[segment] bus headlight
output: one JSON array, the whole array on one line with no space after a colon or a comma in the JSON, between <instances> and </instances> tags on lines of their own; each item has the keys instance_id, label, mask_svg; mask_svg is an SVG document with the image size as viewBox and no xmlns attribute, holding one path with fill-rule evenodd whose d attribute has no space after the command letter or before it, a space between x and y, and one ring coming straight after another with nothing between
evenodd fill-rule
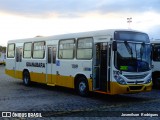
<instances>
[{"instance_id":1,"label":"bus headlight","mask_svg":"<svg viewBox=\"0 0 160 120\"><path fill-rule=\"evenodd\" d=\"M146 81L145 83L147 84L151 82L152 80L151 76L149 76Z\"/></svg>"},{"instance_id":2,"label":"bus headlight","mask_svg":"<svg viewBox=\"0 0 160 120\"><path fill-rule=\"evenodd\" d=\"M124 79L120 76L118 72L114 72L114 79L120 84L121 84L125 85L126 83Z\"/></svg>"}]
</instances>

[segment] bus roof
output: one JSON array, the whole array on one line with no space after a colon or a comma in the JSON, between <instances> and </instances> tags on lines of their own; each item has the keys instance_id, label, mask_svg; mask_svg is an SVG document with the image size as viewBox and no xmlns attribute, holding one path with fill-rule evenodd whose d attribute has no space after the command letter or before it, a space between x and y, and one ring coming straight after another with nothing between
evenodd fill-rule
<instances>
[{"instance_id":1,"label":"bus roof","mask_svg":"<svg viewBox=\"0 0 160 120\"><path fill-rule=\"evenodd\" d=\"M14 40L9 40L8 43L11 43L18 42L16 43L21 42L25 42L34 41L32 40L37 41L52 40L67 39L73 38L86 37L102 36L104 36L108 35L112 37L114 37L110 35L113 35L115 31L129 31L138 32L145 33L143 32L134 30L126 29L106 29L108 30L104 30L90 31L86 32L72 33L64 34L49 36L39 36L31 38L18 39Z\"/></svg>"}]
</instances>

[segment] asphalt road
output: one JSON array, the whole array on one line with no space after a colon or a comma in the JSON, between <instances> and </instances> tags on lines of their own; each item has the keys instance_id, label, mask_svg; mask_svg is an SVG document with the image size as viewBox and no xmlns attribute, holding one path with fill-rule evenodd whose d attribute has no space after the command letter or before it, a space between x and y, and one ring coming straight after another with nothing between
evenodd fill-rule
<instances>
[{"instance_id":1,"label":"asphalt road","mask_svg":"<svg viewBox=\"0 0 160 120\"><path fill-rule=\"evenodd\" d=\"M105 119L105 117L110 117L110 119L117 119L117 117L120 119L131 119L129 120L136 118L132 116L140 115L140 117L135 117L138 119L151 119L153 118L158 120L160 117L160 90L156 90L154 89L150 92L143 93L133 94L118 95L114 96L92 93L87 97L83 97L79 96L71 89L60 87L52 87L40 84L34 84L31 86L27 87L22 84L22 80L15 79L6 75L5 75L4 71L5 67L0 65L0 110L1 112L5 111L9 111L17 113L33 112L38 113L36 112L41 112L43 118L39 119L50 119L50 117L64 117L62 118L68 117L65 119L81 118L90 119L88 118L101 119ZM158 115L159 117L153 117ZM123 116L128 116L126 117L120 117ZM132 117L127 118L131 115ZM27 117L25 118L22 119L28 119Z\"/></svg>"}]
</instances>

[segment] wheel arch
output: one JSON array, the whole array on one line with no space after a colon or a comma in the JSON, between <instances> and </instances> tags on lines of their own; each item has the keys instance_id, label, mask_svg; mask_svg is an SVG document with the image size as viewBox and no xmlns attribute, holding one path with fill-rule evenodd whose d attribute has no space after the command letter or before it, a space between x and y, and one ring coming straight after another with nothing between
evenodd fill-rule
<instances>
[{"instance_id":1,"label":"wheel arch","mask_svg":"<svg viewBox=\"0 0 160 120\"><path fill-rule=\"evenodd\" d=\"M152 73L152 78L156 78L156 77L160 76L160 71L155 71L153 72Z\"/></svg>"},{"instance_id":2,"label":"wheel arch","mask_svg":"<svg viewBox=\"0 0 160 120\"><path fill-rule=\"evenodd\" d=\"M158 88L159 90L160 86L160 78L159 80L160 76L160 71L154 71L153 73L152 71L152 76L153 86L154 88Z\"/></svg>"},{"instance_id":3,"label":"wheel arch","mask_svg":"<svg viewBox=\"0 0 160 120\"><path fill-rule=\"evenodd\" d=\"M28 69L23 69L22 75L22 79L24 75L24 72L28 72L30 77L30 73Z\"/></svg>"},{"instance_id":4,"label":"wheel arch","mask_svg":"<svg viewBox=\"0 0 160 120\"><path fill-rule=\"evenodd\" d=\"M29 73L30 73L28 69L23 69L23 70L22 74L23 73L26 71Z\"/></svg>"},{"instance_id":5,"label":"wheel arch","mask_svg":"<svg viewBox=\"0 0 160 120\"><path fill-rule=\"evenodd\" d=\"M78 82L79 78L84 77L88 85L89 85L86 75L82 74L83 73L80 73L76 74L76 75L74 79L74 87L76 90L76 86Z\"/></svg>"}]
</instances>

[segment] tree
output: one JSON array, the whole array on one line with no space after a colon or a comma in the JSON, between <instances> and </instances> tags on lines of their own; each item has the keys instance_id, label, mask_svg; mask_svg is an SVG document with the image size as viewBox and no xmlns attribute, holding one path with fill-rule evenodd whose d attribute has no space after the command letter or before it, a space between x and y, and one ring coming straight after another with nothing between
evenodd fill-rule
<instances>
[{"instance_id":1,"label":"tree","mask_svg":"<svg viewBox=\"0 0 160 120\"><path fill-rule=\"evenodd\" d=\"M0 52L6 52L6 47L0 46Z\"/></svg>"}]
</instances>

